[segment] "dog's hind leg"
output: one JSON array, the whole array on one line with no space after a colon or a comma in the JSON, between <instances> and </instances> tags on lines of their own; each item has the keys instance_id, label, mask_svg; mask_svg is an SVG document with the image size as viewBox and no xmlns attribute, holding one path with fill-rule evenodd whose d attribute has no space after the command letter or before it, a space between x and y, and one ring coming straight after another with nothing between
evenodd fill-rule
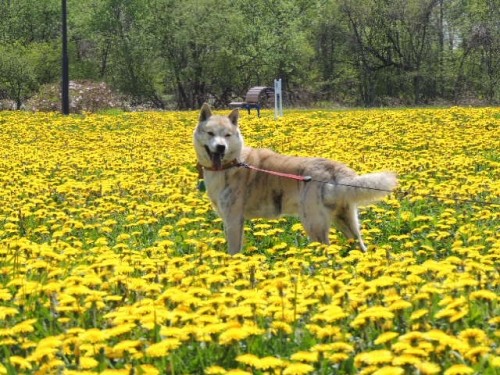
<instances>
[{"instance_id":1,"label":"dog's hind leg","mask_svg":"<svg viewBox=\"0 0 500 375\"><path fill-rule=\"evenodd\" d=\"M331 222L331 214L328 210L322 209L312 212L312 210L302 209L299 213L300 220L307 234L311 241L319 242L325 244L329 244L329 233Z\"/></svg>"},{"instance_id":2,"label":"dog's hind leg","mask_svg":"<svg viewBox=\"0 0 500 375\"><path fill-rule=\"evenodd\" d=\"M325 244L329 244L329 233L332 217L331 210L324 205L323 198L323 191L316 185L307 184L301 194L298 214L305 231L311 241L318 242Z\"/></svg>"},{"instance_id":3,"label":"dog's hind leg","mask_svg":"<svg viewBox=\"0 0 500 375\"><path fill-rule=\"evenodd\" d=\"M363 241L360 231L360 225L359 225L357 209L356 207L351 205L347 205L338 210L334 215L333 218L334 225L349 239L357 239L360 247L363 252L366 252L367 248Z\"/></svg>"}]
</instances>

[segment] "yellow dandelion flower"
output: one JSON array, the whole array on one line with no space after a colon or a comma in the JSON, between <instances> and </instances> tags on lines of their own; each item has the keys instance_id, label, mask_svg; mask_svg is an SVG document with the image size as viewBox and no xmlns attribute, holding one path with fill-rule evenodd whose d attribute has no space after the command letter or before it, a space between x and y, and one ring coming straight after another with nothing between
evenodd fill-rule
<instances>
[{"instance_id":1,"label":"yellow dandelion flower","mask_svg":"<svg viewBox=\"0 0 500 375\"><path fill-rule=\"evenodd\" d=\"M162 336L169 337L173 337L180 340L184 341L189 339L191 333L189 327L167 327L163 326L160 330L160 335Z\"/></svg>"},{"instance_id":2,"label":"yellow dandelion flower","mask_svg":"<svg viewBox=\"0 0 500 375\"><path fill-rule=\"evenodd\" d=\"M210 366L204 370L204 373L208 375L219 375L226 374L227 372L225 369L219 366Z\"/></svg>"},{"instance_id":3,"label":"yellow dandelion flower","mask_svg":"<svg viewBox=\"0 0 500 375\"><path fill-rule=\"evenodd\" d=\"M494 368L500 368L500 356L494 356L490 358L490 365Z\"/></svg>"},{"instance_id":4,"label":"yellow dandelion flower","mask_svg":"<svg viewBox=\"0 0 500 375\"><path fill-rule=\"evenodd\" d=\"M150 345L146 350L146 354L150 357L163 357L169 354L173 350L177 349L181 345L181 341L177 339L173 338L169 338L161 340L163 341Z\"/></svg>"},{"instance_id":5,"label":"yellow dandelion flower","mask_svg":"<svg viewBox=\"0 0 500 375\"><path fill-rule=\"evenodd\" d=\"M10 329L13 334L28 333L35 331L33 326L37 321L37 319L30 319L17 324Z\"/></svg>"},{"instance_id":6,"label":"yellow dandelion flower","mask_svg":"<svg viewBox=\"0 0 500 375\"><path fill-rule=\"evenodd\" d=\"M392 364L396 366L414 365L420 363L421 359L420 358L410 354L405 353L403 354L398 356L393 359Z\"/></svg>"},{"instance_id":7,"label":"yellow dandelion flower","mask_svg":"<svg viewBox=\"0 0 500 375\"><path fill-rule=\"evenodd\" d=\"M400 335L396 332L385 332L381 334L380 334L374 342L374 343L378 345L383 344L390 341L399 336Z\"/></svg>"},{"instance_id":8,"label":"yellow dandelion flower","mask_svg":"<svg viewBox=\"0 0 500 375\"><path fill-rule=\"evenodd\" d=\"M331 344L331 350L334 351L338 351L350 353L355 351L354 346L344 342L336 342Z\"/></svg>"},{"instance_id":9,"label":"yellow dandelion flower","mask_svg":"<svg viewBox=\"0 0 500 375\"><path fill-rule=\"evenodd\" d=\"M255 367L255 362L256 364L259 360L259 357L255 356L257 355L249 354L244 354L236 357L236 361L250 366Z\"/></svg>"},{"instance_id":10,"label":"yellow dandelion flower","mask_svg":"<svg viewBox=\"0 0 500 375\"><path fill-rule=\"evenodd\" d=\"M91 369L97 367L99 364L99 362L93 358L91 357L80 357L79 366L82 369Z\"/></svg>"},{"instance_id":11,"label":"yellow dandelion flower","mask_svg":"<svg viewBox=\"0 0 500 375\"><path fill-rule=\"evenodd\" d=\"M318 357L319 352L300 351L293 354L292 354L290 358L295 361L308 362L309 362L313 363L318 361L319 355Z\"/></svg>"},{"instance_id":12,"label":"yellow dandelion flower","mask_svg":"<svg viewBox=\"0 0 500 375\"><path fill-rule=\"evenodd\" d=\"M330 326L330 325L323 327L316 325L307 325L308 329L313 333L314 333L317 338L321 339L330 338L334 338L341 339L342 335L342 331L340 327L336 326Z\"/></svg>"},{"instance_id":13,"label":"yellow dandelion flower","mask_svg":"<svg viewBox=\"0 0 500 375\"><path fill-rule=\"evenodd\" d=\"M481 289L483 290L474 291L470 293L469 298L472 300L481 300L488 301L492 302L497 300L499 298L495 292L488 290Z\"/></svg>"},{"instance_id":14,"label":"yellow dandelion flower","mask_svg":"<svg viewBox=\"0 0 500 375\"><path fill-rule=\"evenodd\" d=\"M2 288L0 288L0 301L9 301L12 297L11 293L6 289ZM1 308L0 306L0 314L2 310L6 308L2 306ZM1 319L1 315L0 317Z\"/></svg>"},{"instance_id":15,"label":"yellow dandelion flower","mask_svg":"<svg viewBox=\"0 0 500 375\"><path fill-rule=\"evenodd\" d=\"M9 357L8 358L8 362L13 365L20 369L25 370L31 370L32 368L31 362L22 357L18 356L11 356Z\"/></svg>"},{"instance_id":16,"label":"yellow dandelion flower","mask_svg":"<svg viewBox=\"0 0 500 375\"><path fill-rule=\"evenodd\" d=\"M315 321L319 320L331 323L345 318L349 315L339 306L335 305L330 306L320 313L315 314L311 320Z\"/></svg>"},{"instance_id":17,"label":"yellow dandelion flower","mask_svg":"<svg viewBox=\"0 0 500 375\"><path fill-rule=\"evenodd\" d=\"M369 366L360 370L358 374L356 375L371 375L380 368L376 366Z\"/></svg>"},{"instance_id":18,"label":"yellow dandelion flower","mask_svg":"<svg viewBox=\"0 0 500 375\"><path fill-rule=\"evenodd\" d=\"M329 361L337 364L342 362L348 360L350 356L348 354L344 353L334 353L327 357L327 358Z\"/></svg>"},{"instance_id":19,"label":"yellow dandelion flower","mask_svg":"<svg viewBox=\"0 0 500 375\"><path fill-rule=\"evenodd\" d=\"M349 353L354 351L354 347L351 345L347 343L343 342L336 342L332 343L322 344L317 344L310 348L311 351L320 352L344 352Z\"/></svg>"},{"instance_id":20,"label":"yellow dandelion flower","mask_svg":"<svg viewBox=\"0 0 500 375\"><path fill-rule=\"evenodd\" d=\"M18 314L18 308L0 306L0 320L5 320L7 317L16 315L17 314Z\"/></svg>"},{"instance_id":21,"label":"yellow dandelion flower","mask_svg":"<svg viewBox=\"0 0 500 375\"><path fill-rule=\"evenodd\" d=\"M0 340L0 346L6 346L13 345L17 344L17 341L11 338L6 338L8 339ZM5 336L7 330L1 329L0 330L0 336ZM32 346L36 346L36 344L32 344ZM23 349L25 348L23 344Z\"/></svg>"},{"instance_id":22,"label":"yellow dandelion flower","mask_svg":"<svg viewBox=\"0 0 500 375\"><path fill-rule=\"evenodd\" d=\"M115 327L110 328L105 330L104 332L107 338L119 336L125 334L129 332L134 328L137 326L133 323L124 323L126 324L121 324Z\"/></svg>"},{"instance_id":23,"label":"yellow dandelion flower","mask_svg":"<svg viewBox=\"0 0 500 375\"><path fill-rule=\"evenodd\" d=\"M488 337L486 333L482 330L478 328L470 328L462 331L458 333L458 338L468 342L469 344L473 345L484 344L489 342Z\"/></svg>"},{"instance_id":24,"label":"yellow dandelion flower","mask_svg":"<svg viewBox=\"0 0 500 375\"><path fill-rule=\"evenodd\" d=\"M404 368L392 366L385 366L381 368L372 373L372 375L401 375L405 373Z\"/></svg>"},{"instance_id":25,"label":"yellow dandelion flower","mask_svg":"<svg viewBox=\"0 0 500 375\"><path fill-rule=\"evenodd\" d=\"M273 369L283 367L286 365L286 362L282 359L270 356L265 356L267 357L260 358L258 362L254 364L257 369L267 370L268 369Z\"/></svg>"},{"instance_id":26,"label":"yellow dandelion flower","mask_svg":"<svg viewBox=\"0 0 500 375\"><path fill-rule=\"evenodd\" d=\"M239 369L231 369L226 372L226 374L231 375L252 375L252 373L250 372Z\"/></svg>"},{"instance_id":27,"label":"yellow dandelion flower","mask_svg":"<svg viewBox=\"0 0 500 375\"><path fill-rule=\"evenodd\" d=\"M123 242L129 240L131 238L130 234L126 233L122 233L120 234L116 237L116 241L119 242Z\"/></svg>"},{"instance_id":28,"label":"yellow dandelion flower","mask_svg":"<svg viewBox=\"0 0 500 375\"><path fill-rule=\"evenodd\" d=\"M121 357L126 353L133 354L137 352L137 348L143 344L140 340L123 340L112 347L112 358Z\"/></svg>"},{"instance_id":29,"label":"yellow dandelion flower","mask_svg":"<svg viewBox=\"0 0 500 375\"><path fill-rule=\"evenodd\" d=\"M97 239L94 243L95 246L106 246L108 245L108 241L106 237L101 237Z\"/></svg>"},{"instance_id":30,"label":"yellow dandelion flower","mask_svg":"<svg viewBox=\"0 0 500 375\"><path fill-rule=\"evenodd\" d=\"M444 371L443 375L464 375L473 374L475 370L470 367L463 364L457 364L450 367Z\"/></svg>"},{"instance_id":31,"label":"yellow dandelion flower","mask_svg":"<svg viewBox=\"0 0 500 375\"><path fill-rule=\"evenodd\" d=\"M412 307L412 304L409 302L402 299L399 300L394 302L387 308L391 311L394 311L407 309Z\"/></svg>"},{"instance_id":32,"label":"yellow dandelion flower","mask_svg":"<svg viewBox=\"0 0 500 375\"><path fill-rule=\"evenodd\" d=\"M102 342L106 340L108 336L107 333L101 330L96 328L93 328L88 330L81 333L80 333L79 337L83 342L87 342L92 343Z\"/></svg>"},{"instance_id":33,"label":"yellow dandelion flower","mask_svg":"<svg viewBox=\"0 0 500 375\"><path fill-rule=\"evenodd\" d=\"M64 366L65 365L63 361L59 359L55 358L49 360L44 364L41 367L42 370L51 370L51 372L60 372Z\"/></svg>"},{"instance_id":34,"label":"yellow dandelion flower","mask_svg":"<svg viewBox=\"0 0 500 375\"><path fill-rule=\"evenodd\" d=\"M219 336L219 343L222 345L228 345L234 342L243 340L252 335L259 335L264 333L265 331L255 326L242 326L240 327L230 328L223 332Z\"/></svg>"},{"instance_id":35,"label":"yellow dandelion flower","mask_svg":"<svg viewBox=\"0 0 500 375\"><path fill-rule=\"evenodd\" d=\"M445 318L449 318L455 315L455 314L459 314L459 311L455 310L456 309L444 308L435 313L434 316L437 319Z\"/></svg>"},{"instance_id":36,"label":"yellow dandelion flower","mask_svg":"<svg viewBox=\"0 0 500 375\"><path fill-rule=\"evenodd\" d=\"M134 373L146 375L160 375L160 372L155 366L147 364L143 364L137 367L136 366Z\"/></svg>"},{"instance_id":37,"label":"yellow dandelion flower","mask_svg":"<svg viewBox=\"0 0 500 375\"><path fill-rule=\"evenodd\" d=\"M484 346L478 346L469 350L465 353L464 357L469 360L473 363L477 363L480 359L482 357L489 353L492 349L490 347Z\"/></svg>"},{"instance_id":38,"label":"yellow dandelion flower","mask_svg":"<svg viewBox=\"0 0 500 375\"><path fill-rule=\"evenodd\" d=\"M381 306L374 306L368 308L357 316L356 319L369 319L371 320L386 319L390 320L394 318L394 313L391 312L388 308Z\"/></svg>"},{"instance_id":39,"label":"yellow dandelion flower","mask_svg":"<svg viewBox=\"0 0 500 375\"><path fill-rule=\"evenodd\" d=\"M308 374L314 371L314 367L308 364L300 363L292 363L287 365L284 369L282 373L284 375L299 375Z\"/></svg>"},{"instance_id":40,"label":"yellow dandelion flower","mask_svg":"<svg viewBox=\"0 0 500 375\"><path fill-rule=\"evenodd\" d=\"M369 365L377 365L387 363L391 363L393 356L392 352L388 350L374 350L374 351L359 353L361 354L356 355L355 360L356 367L360 367L364 364Z\"/></svg>"},{"instance_id":41,"label":"yellow dandelion flower","mask_svg":"<svg viewBox=\"0 0 500 375\"><path fill-rule=\"evenodd\" d=\"M468 315L469 311L468 308L462 308L462 310L457 312L449 317L450 324L457 321Z\"/></svg>"},{"instance_id":42,"label":"yellow dandelion flower","mask_svg":"<svg viewBox=\"0 0 500 375\"><path fill-rule=\"evenodd\" d=\"M412 331L405 334L400 337L400 341L408 342L411 344L409 345L414 345L418 344L419 341L425 339L425 337L424 333L417 331Z\"/></svg>"},{"instance_id":43,"label":"yellow dandelion flower","mask_svg":"<svg viewBox=\"0 0 500 375\"><path fill-rule=\"evenodd\" d=\"M99 373L101 375L128 375L131 373L131 369L127 367L128 368L120 369L106 369Z\"/></svg>"},{"instance_id":44,"label":"yellow dandelion flower","mask_svg":"<svg viewBox=\"0 0 500 375\"><path fill-rule=\"evenodd\" d=\"M488 320L488 324L496 326L500 325L500 316L495 316L497 317L494 317Z\"/></svg>"},{"instance_id":45,"label":"yellow dandelion flower","mask_svg":"<svg viewBox=\"0 0 500 375\"><path fill-rule=\"evenodd\" d=\"M442 371L441 370L440 366L434 363L430 362L422 361L424 362L417 363L413 366L419 370L421 374L426 375L431 375L438 374Z\"/></svg>"},{"instance_id":46,"label":"yellow dandelion flower","mask_svg":"<svg viewBox=\"0 0 500 375\"><path fill-rule=\"evenodd\" d=\"M414 311L410 316L410 320L413 321L413 320L417 320L425 316L429 313L429 310L427 309L421 309Z\"/></svg>"},{"instance_id":47,"label":"yellow dandelion flower","mask_svg":"<svg viewBox=\"0 0 500 375\"><path fill-rule=\"evenodd\" d=\"M291 325L285 322L277 321L273 321L271 324L272 332L274 333L278 333L276 332L281 331L287 334L291 334L293 331Z\"/></svg>"}]
</instances>

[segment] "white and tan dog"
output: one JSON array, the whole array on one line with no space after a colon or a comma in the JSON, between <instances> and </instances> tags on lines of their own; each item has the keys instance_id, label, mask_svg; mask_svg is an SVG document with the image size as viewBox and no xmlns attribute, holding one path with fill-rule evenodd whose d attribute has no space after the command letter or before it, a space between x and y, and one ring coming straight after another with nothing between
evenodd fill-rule
<instances>
[{"instance_id":1,"label":"white and tan dog","mask_svg":"<svg viewBox=\"0 0 500 375\"><path fill-rule=\"evenodd\" d=\"M244 224L244 220L257 217L274 218L284 215L298 215L305 230L311 240L329 244L329 230L332 223L348 238L357 239L362 250L367 251L359 230L357 206L383 198L397 185L397 178L393 172L372 173L359 176L351 169L341 163L321 158L307 158L281 155L267 149L256 149L245 147L238 125L239 112L237 108L227 116L213 115L208 104L204 104L201 109L199 121L194 133L194 144L199 164L202 168L208 195L213 205L223 220L229 253L234 254L241 250ZM310 181L300 181L248 168L249 166L263 170L310 177Z\"/></svg>"}]
</instances>

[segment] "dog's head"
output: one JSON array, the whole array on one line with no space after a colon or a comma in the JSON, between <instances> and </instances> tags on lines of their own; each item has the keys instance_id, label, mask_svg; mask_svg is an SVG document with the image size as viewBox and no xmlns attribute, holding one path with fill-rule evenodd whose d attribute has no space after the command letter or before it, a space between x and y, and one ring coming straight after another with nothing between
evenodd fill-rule
<instances>
[{"instance_id":1,"label":"dog's head","mask_svg":"<svg viewBox=\"0 0 500 375\"><path fill-rule=\"evenodd\" d=\"M238 109L233 110L228 116L213 115L208 104L204 103L200 112L199 122L194 133L194 144L199 164L204 167L216 170L221 170L226 165L230 164L239 158L243 144L243 140L238 127L238 123L239 113Z\"/></svg>"}]
</instances>

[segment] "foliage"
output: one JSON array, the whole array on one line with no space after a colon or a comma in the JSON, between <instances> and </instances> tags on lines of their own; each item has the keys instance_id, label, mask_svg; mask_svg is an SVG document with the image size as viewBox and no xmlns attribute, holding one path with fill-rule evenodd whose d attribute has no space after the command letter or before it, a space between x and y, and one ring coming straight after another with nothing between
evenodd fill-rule
<instances>
[{"instance_id":1,"label":"foliage","mask_svg":"<svg viewBox=\"0 0 500 375\"><path fill-rule=\"evenodd\" d=\"M55 373L234 374L495 374L500 366L498 349L499 233L499 108L454 108L449 109L344 111L291 111L275 122L271 111L264 110L261 118L242 113L241 125L248 144L290 154L326 157L344 161L361 173L385 169L399 172L400 190L378 205L364 208L361 214L363 235L370 247L366 254L353 249L333 228L330 234L332 245L309 244L297 219L255 220L246 223L247 241L243 255L227 256L221 222L215 215L205 194L196 190L197 176L190 139L198 112L88 114L68 116L46 113L0 112L1 140L0 197L0 373L15 374Z\"/></svg>"},{"instance_id":2,"label":"foliage","mask_svg":"<svg viewBox=\"0 0 500 375\"><path fill-rule=\"evenodd\" d=\"M223 0L186 0L181 2L170 0L68 0L71 78L77 80L104 81L133 99L133 104L144 104L160 108L196 108L209 99L217 106L224 106L237 97L242 97L251 86L271 85L274 79L282 78L288 103L303 105L322 102L367 106L431 104L442 101L457 103L499 103L500 47L499 11L494 1L483 0L471 2L456 0L369 0L365 1L339 0L306 1L278 0L235 1ZM0 45L20 44L30 50L44 49L45 62L33 56L29 58L30 69L35 70L37 85L57 82L60 17L60 1L54 0L0 1Z\"/></svg>"},{"instance_id":3,"label":"foliage","mask_svg":"<svg viewBox=\"0 0 500 375\"><path fill-rule=\"evenodd\" d=\"M21 45L6 46L0 45L0 85L6 92L9 98L16 102L16 108L20 109L23 101L34 93L37 87L37 83L33 67L30 63L28 56L29 50Z\"/></svg>"}]
</instances>

